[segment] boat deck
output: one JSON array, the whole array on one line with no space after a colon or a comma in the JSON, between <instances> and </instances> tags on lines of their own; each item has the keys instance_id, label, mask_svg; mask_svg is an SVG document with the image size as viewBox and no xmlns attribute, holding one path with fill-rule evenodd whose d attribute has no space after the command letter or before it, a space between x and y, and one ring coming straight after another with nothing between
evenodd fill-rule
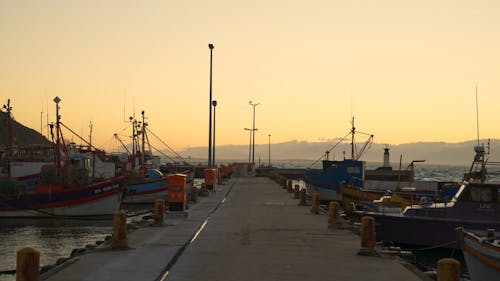
<instances>
[{"instance_id":1,"label":"boat deck","mask_svg":"<svg viewBox=\"0 0 500 281\"><path fill-rule=\"evenodd\" d=\"M198 203L191 206L187 219L168 213L164 226L140 228L128 235L130 250L98 250L78 257L70 264L59 268L55 268L43 275L43 279L52 281L65 280L184 280L290 280L423 280L418 275L408 269L397 260L392 258L359 256L360 238L348 229L327 229L327 215L312 215L308 206L298 206L298 201L277 184L266 178L245 177L247 178L234 178L216 187L216 191L210 193L209 197L199 198Z\"/></svg>"}]
</instances>

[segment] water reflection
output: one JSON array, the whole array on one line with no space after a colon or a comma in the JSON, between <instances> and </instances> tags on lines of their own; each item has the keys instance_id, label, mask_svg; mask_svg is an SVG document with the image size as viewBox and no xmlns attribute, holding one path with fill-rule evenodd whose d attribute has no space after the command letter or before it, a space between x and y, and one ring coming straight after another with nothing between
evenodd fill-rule
<instances>
[{"instance_id":1,"label":"water reflection","mask_svg":"<svg viewBox=\"0 0 500 281\"><path fill-rule=\"evenodd\" d=\"M0 271L6 271L15 269L17 251L24 247L32 247L40 251L40 262L41 266L55 264L59 258L69 257L73 249L78 248L82 248L89 244L95 244L96 241L103 240L108 235L112 233L112 220L63 220L46 218L48 219L0 219L0 261ZM14 280L14 275L0 275L0 280Z\"/></svg>"}]
</instances>

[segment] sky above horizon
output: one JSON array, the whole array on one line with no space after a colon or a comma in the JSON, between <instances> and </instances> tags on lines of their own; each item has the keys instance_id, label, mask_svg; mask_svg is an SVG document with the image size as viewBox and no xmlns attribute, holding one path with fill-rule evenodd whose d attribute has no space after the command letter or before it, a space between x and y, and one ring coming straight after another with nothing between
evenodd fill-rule
<instances>
[{"instance_id":1,"label":"sky above horizon","mask_svg":"<svg viewBox=\"0 0 500 281\"><path fill-rule=\"evenodd\" d=\"M375 135L376 143L396 144L426 141L460 142L477 138L475 85L478 85L480 138L500 138L500 132L496 127L500 102L500 1L412 1L367 0L359 1L222 0L218 1L130 1L58 0L48 1L0 0L0 105L11 99L15 120L46 134L45 123L55 121L53 97L60 96L62 121L81 135L89 136L89 121L93 122L93 144L108 150L118 145L112 134L130 135L128 116L145 111L150 130L175 149L208 145L209 66L210 54L208 43L213 43L213 97L218 103L216 110L216 145L249 144L249 133L243 129L252 127L252 108L248 101L260 103L256 108L256 144L272 143L294 140L317 142L342 137L349 131L351 116L355 116L357 130Z\"/></svg>"}]
</instances>

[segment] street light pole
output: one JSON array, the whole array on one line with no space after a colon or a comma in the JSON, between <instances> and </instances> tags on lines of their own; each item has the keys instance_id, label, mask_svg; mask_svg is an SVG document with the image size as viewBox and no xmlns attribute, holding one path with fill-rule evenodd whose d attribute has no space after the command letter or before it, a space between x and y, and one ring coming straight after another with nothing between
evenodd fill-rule
<instances>
[{"instance_id":1,"label":"street light pole","mask_svg":"<svg viewBox=\"0 0 500 281\"><path fill-rule=\"evenodd\" d=\"M212 60L214 45L210 43L208 46L210 50L210 76L209 81L210 79L209 94L209 135L208 154L208 168L211 168L212 160Z\"/></svg>"},{"instance_id":2,"label":"street light pole","mask_svg":"<svg viewBox=\"0 0 500 281\"><path fill-rule=\"evenodd\" d=\"M246 128L243 129L249 131L249 137L250 135L249 144L249 157L248 162L250 165L251 161L251 157L252 145L252 129Z\"/></svg>"},{"instance_id":3,"label":"street light pole","mask_svg":"<svg viewBox=\"0 0 500 281\"><path fill-rule=\"evenodd\" d=\"M216 137L216 111L217 101L215 100L212 101L213 111L213 145L212 162L212 166L216 167L215 162L215 151L216 141L215 143Z\"/></svg>"},{"instance_id":4,"label":"street light pole","mask_svg":"<svg viewBox=\"0 0 500 281\"><path fill-rule=\"evenodd\" d=\"M258 103L253 103L251 100L249 103L252 107L253 105L253 119L252 138L252 160L251 162L254 166L255 162L254 160L255 152L254 150L255 146L255 130L256 132L255 125L255 107L260 104Z\"/></svg>"},{"instance_id":5,"label":"street light pole","mask_svg":"<svg viewBox=\"0 0 500 281\"><path fill-rule=\"evenodd\" d=\"M271 142L271 134L268 135L269 139L268 152L268 166L271 167L271 144L270 146Z\"/></svg>"}]
</instances>

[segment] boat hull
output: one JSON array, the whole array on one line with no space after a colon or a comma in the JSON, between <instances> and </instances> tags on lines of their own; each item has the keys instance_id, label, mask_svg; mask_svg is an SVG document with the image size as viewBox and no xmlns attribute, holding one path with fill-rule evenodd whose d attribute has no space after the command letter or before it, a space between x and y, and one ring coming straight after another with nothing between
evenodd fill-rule
<instances>
[{"instance_id":1,"label":"boat hull","mask_svg":"<svg viewBox=\"0 0 500 281\"><path fill-rule=\"evenodd\" d=\"M123 200L123 203L129 203L127 204L138 203L154 203L156 199L162 199L167 200L168 197L167 178L161 178L159 179L150 180L146 180L136 183L131 183L127 184L127 191L126 195Z\"/></svg>"},{"instance_id":2,"label":"boat hull","mask_svg":"<svg viewBox=\"0 0 500 281\"><path fill-rule=\"evenodd\" d=\"M375 221L376 241L391 241L395 243L427 247L446 248L458 248L455 229L458 227L462 227L467 230L479 233L486 233L486 229L493 228L500 229L500 222L482 222L479 220L474 221L470 220L450 219L444 219L424 217L408 217L397 214L387 214L371 212L363 212L358 214L374 217Z\"/></svg>"},{"instance_id":3,"label":"boat hull","mask_svg":"<svg viewBox=\"0 0 500 281\"><path fill-rule=\"evenodd\" d=\"M459 242L461 243L462 249L468 270L473 281L479 280L484 281L493 281L500 280L500 246L498 242L489 241L489 242L473 234L466 232L460 229L459 232Z\"/></svg>"},{"instance_id":4,"label":"boat hull","mask_svg":"<svg viewBox=\"0 0 500 281\"><path fill-rule=\"evenodd\" d=\"M321 201L338 201L342 200L342 195L340 192L340 187L337 185L330 184L326 183L314 183L310 181L306 181L306 189L308 194L311 195L314 193L319 193L319 197Z\"/></svg>"},{"instance_id":5,"label":"boat hull","mask_svg":"<svg viewBox=\"0 0 500 281\"><path fill-rule=\"evenodd\" d=\"M76 217L97 216L110 217L119 210L123 195L124 188L123 184L124 178L120 177L115 179L107 180L86 186L76 188L76 187L64 189L50 188L44 191L37 190L22 194L13 197L4 195L0 197L0 218L61 217Z\"/></svg>"}]
</instances>

